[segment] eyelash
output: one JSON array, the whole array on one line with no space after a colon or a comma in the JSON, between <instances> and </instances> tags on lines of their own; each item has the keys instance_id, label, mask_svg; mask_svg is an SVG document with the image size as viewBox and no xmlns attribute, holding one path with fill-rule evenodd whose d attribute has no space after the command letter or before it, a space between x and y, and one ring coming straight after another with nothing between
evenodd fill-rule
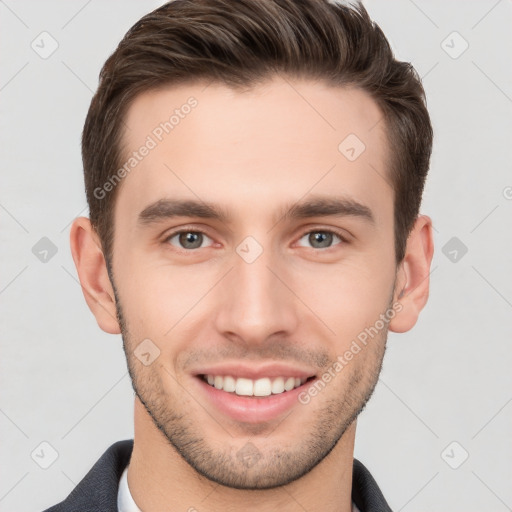
<instances>
[{"instance_id":1,"label":"eyelash","mask_svg":"<svg viewBox=\"0 0 512 512\"><path fill-rule=\"evenodd\" d=\"M331 229L313 228L315 229L310 229L302 233L298 240L302 239L306 235L313 233L318 233L318 232L331 234L336 235L340 239L342 244L348 244L349 242L346 237L338 230ZM182 228L172 232L169 235L165 237L164 242L168 244L171 239L180 234L185 233L200 233L210 238L208 234L204 231L200 229L196 228L190 229ZM310 247L311 249L324 252L329 250L340 244L336 244L326 248L318 248ZM191 249L187 249L174 247L179 251L189 253L196 251L201 248Z\"/></svg>"}]
</instances>

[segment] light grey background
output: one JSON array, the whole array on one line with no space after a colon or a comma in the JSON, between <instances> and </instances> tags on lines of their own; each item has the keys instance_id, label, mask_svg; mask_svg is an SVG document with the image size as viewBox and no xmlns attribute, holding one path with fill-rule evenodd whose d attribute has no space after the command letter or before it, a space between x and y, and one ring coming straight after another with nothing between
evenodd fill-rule
<instances>
[{"instance_id":1,"label":"light grey background","mask_svg":"<svg viewBox=\"0 0 512 512\"><path fill-rule=\"evenodd\" d=\"M435 131L434 152L422 210L434 219L436 250L432 268L430 300L415 328L410 333L390 336L383 372L373 399L359 419L355 455L368 466L395 511L512 511L512 352L511 348L512 116L512 5L510 1L369 1L364 3L389 38L399 58L412 62L424 80ZM79 145L82 126L101 66L131 24L162 1L26 1L0 0L0 121L2 154L0 196L1 243L0 290L2 335L0 365L0 511L20 512L43 509L64 499L112 442L133 437L133 395L119 337L102 333L85 303L69 251L69 225L77 215L87 215ZM56 254L43 263L31 250L45 236L58 248ZM44 60L31 47L32 40L40 52L51 49L51 39L40 40L45 30L59 43L56 51ZM51 461L51 449L40 443L48 442L59 456L47 470L37 464ZM466 41L470 47L458 57Z\"/></svg>"}]
</instances>

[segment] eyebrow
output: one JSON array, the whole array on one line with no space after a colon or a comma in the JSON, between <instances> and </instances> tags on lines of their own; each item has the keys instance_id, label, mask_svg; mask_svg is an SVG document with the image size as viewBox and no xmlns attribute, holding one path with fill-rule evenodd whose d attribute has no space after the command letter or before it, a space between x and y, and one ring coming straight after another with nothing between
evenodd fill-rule
<instances>
[{"instance_id":1,"label":"eyebrow","mask_svg":"<svg viewBox=\"0 0 512 512\"><path fill-rule=\"evenodd\" d=\"M285 220L301 219L313 217L357 217L371 224L375 224L375 218L370 208L352 199L340 197L326 196L314 196L307 200L286 205L281 210L274 219L275 223ZM193 217L216 220L228 224L232 219L228 211L218 205L208 202L192 199L175 199L163 198L149 205L138 215L138 224L144 226L156 223L176 217Z\"/></svg>"},{"instance_id":2,"label":"eyebrow","mask_svg":"<svg viewBox=\"0 0 512 512\"><path fill-rule=\"evenodd\" d=\"M197 217L207 219L214 219L226 223L230 218L227 212L218 206L210 203L197 200L161 199L146 207L138 216L138 224L145 225L160 222L160 221L176 217Z\"/></svg>"},{"instance_id":3,"label":"eyebrow","mask_svg":"<svg viewBox=\"0 0 512 512\"><path fill-rule=\"evenodd\" d=\"M352 199L348 198L328 196L312 196L311 198L303 202L296 203L283 209L281 219L300 219L312 217L348 217L346 216L358 217L372 224L375 224L375 218L370 208Z\"/></svg>"}]
</instances>

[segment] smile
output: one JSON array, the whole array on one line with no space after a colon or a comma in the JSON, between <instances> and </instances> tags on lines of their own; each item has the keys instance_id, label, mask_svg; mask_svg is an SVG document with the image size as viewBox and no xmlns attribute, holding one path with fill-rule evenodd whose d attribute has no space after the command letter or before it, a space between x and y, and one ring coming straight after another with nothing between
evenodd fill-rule
<instances>
[{"instance_id":1,"label":"smile","mask_svg":"<svg viewBox=\"0 0 512 512\"><path fill-rule=\"evenodd\" d=\"M267 377L256 379L257 380L242 377L236 378L230 376L214 375L208 374L200 377L211 386L229 393L233 393L239 396L248 396L263 397L285 393L299 387L306 382L309 378L291 377L281 377L271 378Z\"/></svg>"},{"instance_id":2,"label":"smile","mask_svg":"<svg viewBox=\"0 0 512 512\"><path fill-rule=\"evenodd\" d=\"M230 375L226 370L211 371L196 373L193 388L206 400L205 404L230 419L242 423L256 424L276 420L287 414L300 403L298 397L301 392L308 386L314 383L317 377L298 371L295 377L288 369L288 376L279 376L278 368L268 372L266 378L264 371L258 371L249 379L250 370L246 372L241 369ZM299 413L304 414L307 408L301 408ZM235 378L232 374L238 374Z\"/></svg>"}]
</instances>

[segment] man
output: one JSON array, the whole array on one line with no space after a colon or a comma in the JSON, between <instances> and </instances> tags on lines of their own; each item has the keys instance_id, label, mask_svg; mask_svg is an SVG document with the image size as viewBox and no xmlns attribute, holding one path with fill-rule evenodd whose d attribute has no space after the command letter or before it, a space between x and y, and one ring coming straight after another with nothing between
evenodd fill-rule
<instances>
[{"instance_id":1,"label":"man","mask_svg":"<svg viewBox=\"0 0 512 512\"><path fill-rule=\"evenodd\" d=\"M365 9L321 0L174 0L144 17L132 27L102 69L100 84L90 106L83 134L83 159L90 218L76 218L71 230L71 249L87 303L103 331L121 335L135 394L135 436L111 446L67 499L49 511L215 511L382 511L391 510L369 471L353 457L356 420L374 390L382 364L388 330L401 333L412 328L428 298L430 266L433 252L431 220L418 212L432 147L432 130L420 80L411 65L396 61L380 28L371 22Z\"/></svg>"}]
</instances>

